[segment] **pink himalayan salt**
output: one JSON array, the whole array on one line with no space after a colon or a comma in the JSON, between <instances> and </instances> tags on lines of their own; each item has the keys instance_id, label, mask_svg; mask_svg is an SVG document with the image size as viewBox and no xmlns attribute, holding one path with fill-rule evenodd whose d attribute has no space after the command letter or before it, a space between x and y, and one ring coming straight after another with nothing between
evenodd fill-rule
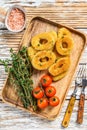
<instances>
[{"instance_id":1,"label":"pink himalayan salt","mask_svg":"<svg viewBox=\"0 0 87 130\"><path fill-rule=\"evenodd\" d=\"M9 15L8 18L8 24L11 30L16 30L14 31L19 30L24 26L25 19L24 14L20 9L16 8L12 9L12 10Z\"/></svg>"}]
</instances>

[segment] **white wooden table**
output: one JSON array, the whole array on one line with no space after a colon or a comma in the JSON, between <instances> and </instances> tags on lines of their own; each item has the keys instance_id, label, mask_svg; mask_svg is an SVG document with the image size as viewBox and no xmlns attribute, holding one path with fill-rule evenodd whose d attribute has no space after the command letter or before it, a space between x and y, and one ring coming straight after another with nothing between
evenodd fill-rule
<instances>
[{"instance_id":1,"label":"white wooden table","mask_svg":"<svg viewBox=\"0 0 87 130\"><path fill-rule=\"evenodd\" d=\"M33 17L34 16L41 16L57 22L60 23L70 26L71 26L85 33L87 33L87 0L41 0L16 0L0 0L0 7L4 8L6 10L11 6L14 4L18 4L24 6L25 9L27 14L27 21ZM55 121L49 121L40 118L31 114L18 109L10 106L6 104L2 101L1 95L1 91L5 80L7 76L2 65L0 65L0 130L38 130L62 130L61 123L69 100L74 88L72 87L74 84L74 80L73 78L72 84L70 88L69 92L67 96L61 112L59 116L57 117ZM9 50L11 47L15 50L17 50L19 46L21 38L22 38L24 32L22 32L18 34L10 34L8 30L7 30L2 22L0 22L0 59L5 59L10 57L9 54ZM84 119L83 124L81 125L76 124L77 113L78 107L79 96L81 89L79 87L77 99L75 103L74 111L73 111L69 126L69 127L65 129L69 130L73 130L71 129L78 130L87 130L87 86L86 89L86 96L85 100ZM87 48L86 48L82 57L80 63L85 62L87 62ZM4 16L0 15L0 21L3 21L3 17ZM4 14L5 12L0 9L0 14Z\"/></svg>"}]
</instances>

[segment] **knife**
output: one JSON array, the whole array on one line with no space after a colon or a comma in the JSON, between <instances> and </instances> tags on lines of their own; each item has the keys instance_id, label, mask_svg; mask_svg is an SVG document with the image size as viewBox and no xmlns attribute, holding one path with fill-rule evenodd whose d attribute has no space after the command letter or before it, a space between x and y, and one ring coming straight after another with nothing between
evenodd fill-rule
<instances>
[{"instance_id":1,"label":"knife","mask_svg":"<svg viewBox=\"0 0 87 130\"><path fill-rule=\"evenodd\" d=\"M82 124L83 122L84 106L85 96L85 87L87 86L87 82L86 77L83 77L82 82L82 90L80 96L79 104L78 108L77 121L78 124Z\"/></svg>"}]
</instances>

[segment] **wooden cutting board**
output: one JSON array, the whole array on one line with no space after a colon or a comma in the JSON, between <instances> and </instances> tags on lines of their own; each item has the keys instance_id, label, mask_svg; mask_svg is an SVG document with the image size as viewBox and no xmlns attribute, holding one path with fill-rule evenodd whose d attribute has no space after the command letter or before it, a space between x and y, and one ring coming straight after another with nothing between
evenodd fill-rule
<instances>
[{"instance_id":1,"label":"wooden cutting board","mask_svg":"<svg viewBox=\"0 0 87 130\"><path fill-rule=\"evenodd\" d=\"M66 26L56 23L53 22L43 18L39 17L34 17L29 23L26 29L23 37L21 42L21 46L19 47L25 46L29 47L30 45L31 38L37 34L44 32L48 32L53 30L57 32L61 27L65 27L70 30L71 33L74 41L74 47L72 51L70 56L71 62L71 64L68 72L66 76L62 79L56 82L53 82L52 85L56 87L57 92L56 94L60 99L60 104L54 108L49 106L49 107L43 110L37 112L33 112L33 110L31 108L25 109L22 104L17 95L13 86L10 85L8 77L7 79L4 86L2 93L2 97L5 102L10 104L27 111L37 115L40 116L41 116L49 120L54 120L58 115L61 109L67 93L69 89L71 82L77 66L79 62L81 56L86 44L86 37L83 33L76 31L76 30ZM47 72L45 71L40 71L34 70L32 78L34 82L34 87L36 87L37 86L42 75L43 75Z\"/></svg>"}]
</instances>

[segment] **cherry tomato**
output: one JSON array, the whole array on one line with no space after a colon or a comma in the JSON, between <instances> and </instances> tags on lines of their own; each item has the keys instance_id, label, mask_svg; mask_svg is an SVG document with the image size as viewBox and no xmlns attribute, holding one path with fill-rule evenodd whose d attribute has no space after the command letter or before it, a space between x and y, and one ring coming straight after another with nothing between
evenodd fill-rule
<instances>
[{"instance_id":1,"label":"cherry tomato","mask_svg":"<svg viewBox=\"0 0 87 130\"><path fill-rule=\"evenodd\" d=\"M38 99L37 102L37 106L41 109L46 108L48 105L48 99L46 98L40 98L42 99Z\"/></svg>"},{"instance_id":2,"label":"cherry tomato","mask_svg":"<svg viewBox=\"0 0 87 130\"><path fill-rule=\"evenodd\" d=\"M33 96L38 99L43 97L44 93L42 89L38 86L39 87L34 88L33 91Z\"/></svg>"},{"instance_id":3,"label":"cherry tomato","mask_svg":"<svg viewBox=\"0 0 87 130\"><path fill-rule=\"evenodd\" d=\"M52 79L51 76L47 75L46 75L42 76L42 77L40 81L43 87L47 87L48 86L52 83Z\"/></svg>"},{"instance_id":4,"label":"cherry tomato","mask_svg":"<svg viewBox=\"0 0 87 130\"><path fill-rule=\"evenodd\" d=\"M54 96L50 98L49 101L50 106L57 106L58 105L60 101L58 97L56 96Z\"/></svg>"},{"instance_id":5,"label":"cherry tomato","mask_svg":"<svg viewBox=\"0 0 87 130\"><path fill-rule=\"evenodd\" d=\"M48 86L45 90L47 96L50 97L54 96L56 93L56 91L55 87L51 86Z\"/></svg>"}]
</instances>

